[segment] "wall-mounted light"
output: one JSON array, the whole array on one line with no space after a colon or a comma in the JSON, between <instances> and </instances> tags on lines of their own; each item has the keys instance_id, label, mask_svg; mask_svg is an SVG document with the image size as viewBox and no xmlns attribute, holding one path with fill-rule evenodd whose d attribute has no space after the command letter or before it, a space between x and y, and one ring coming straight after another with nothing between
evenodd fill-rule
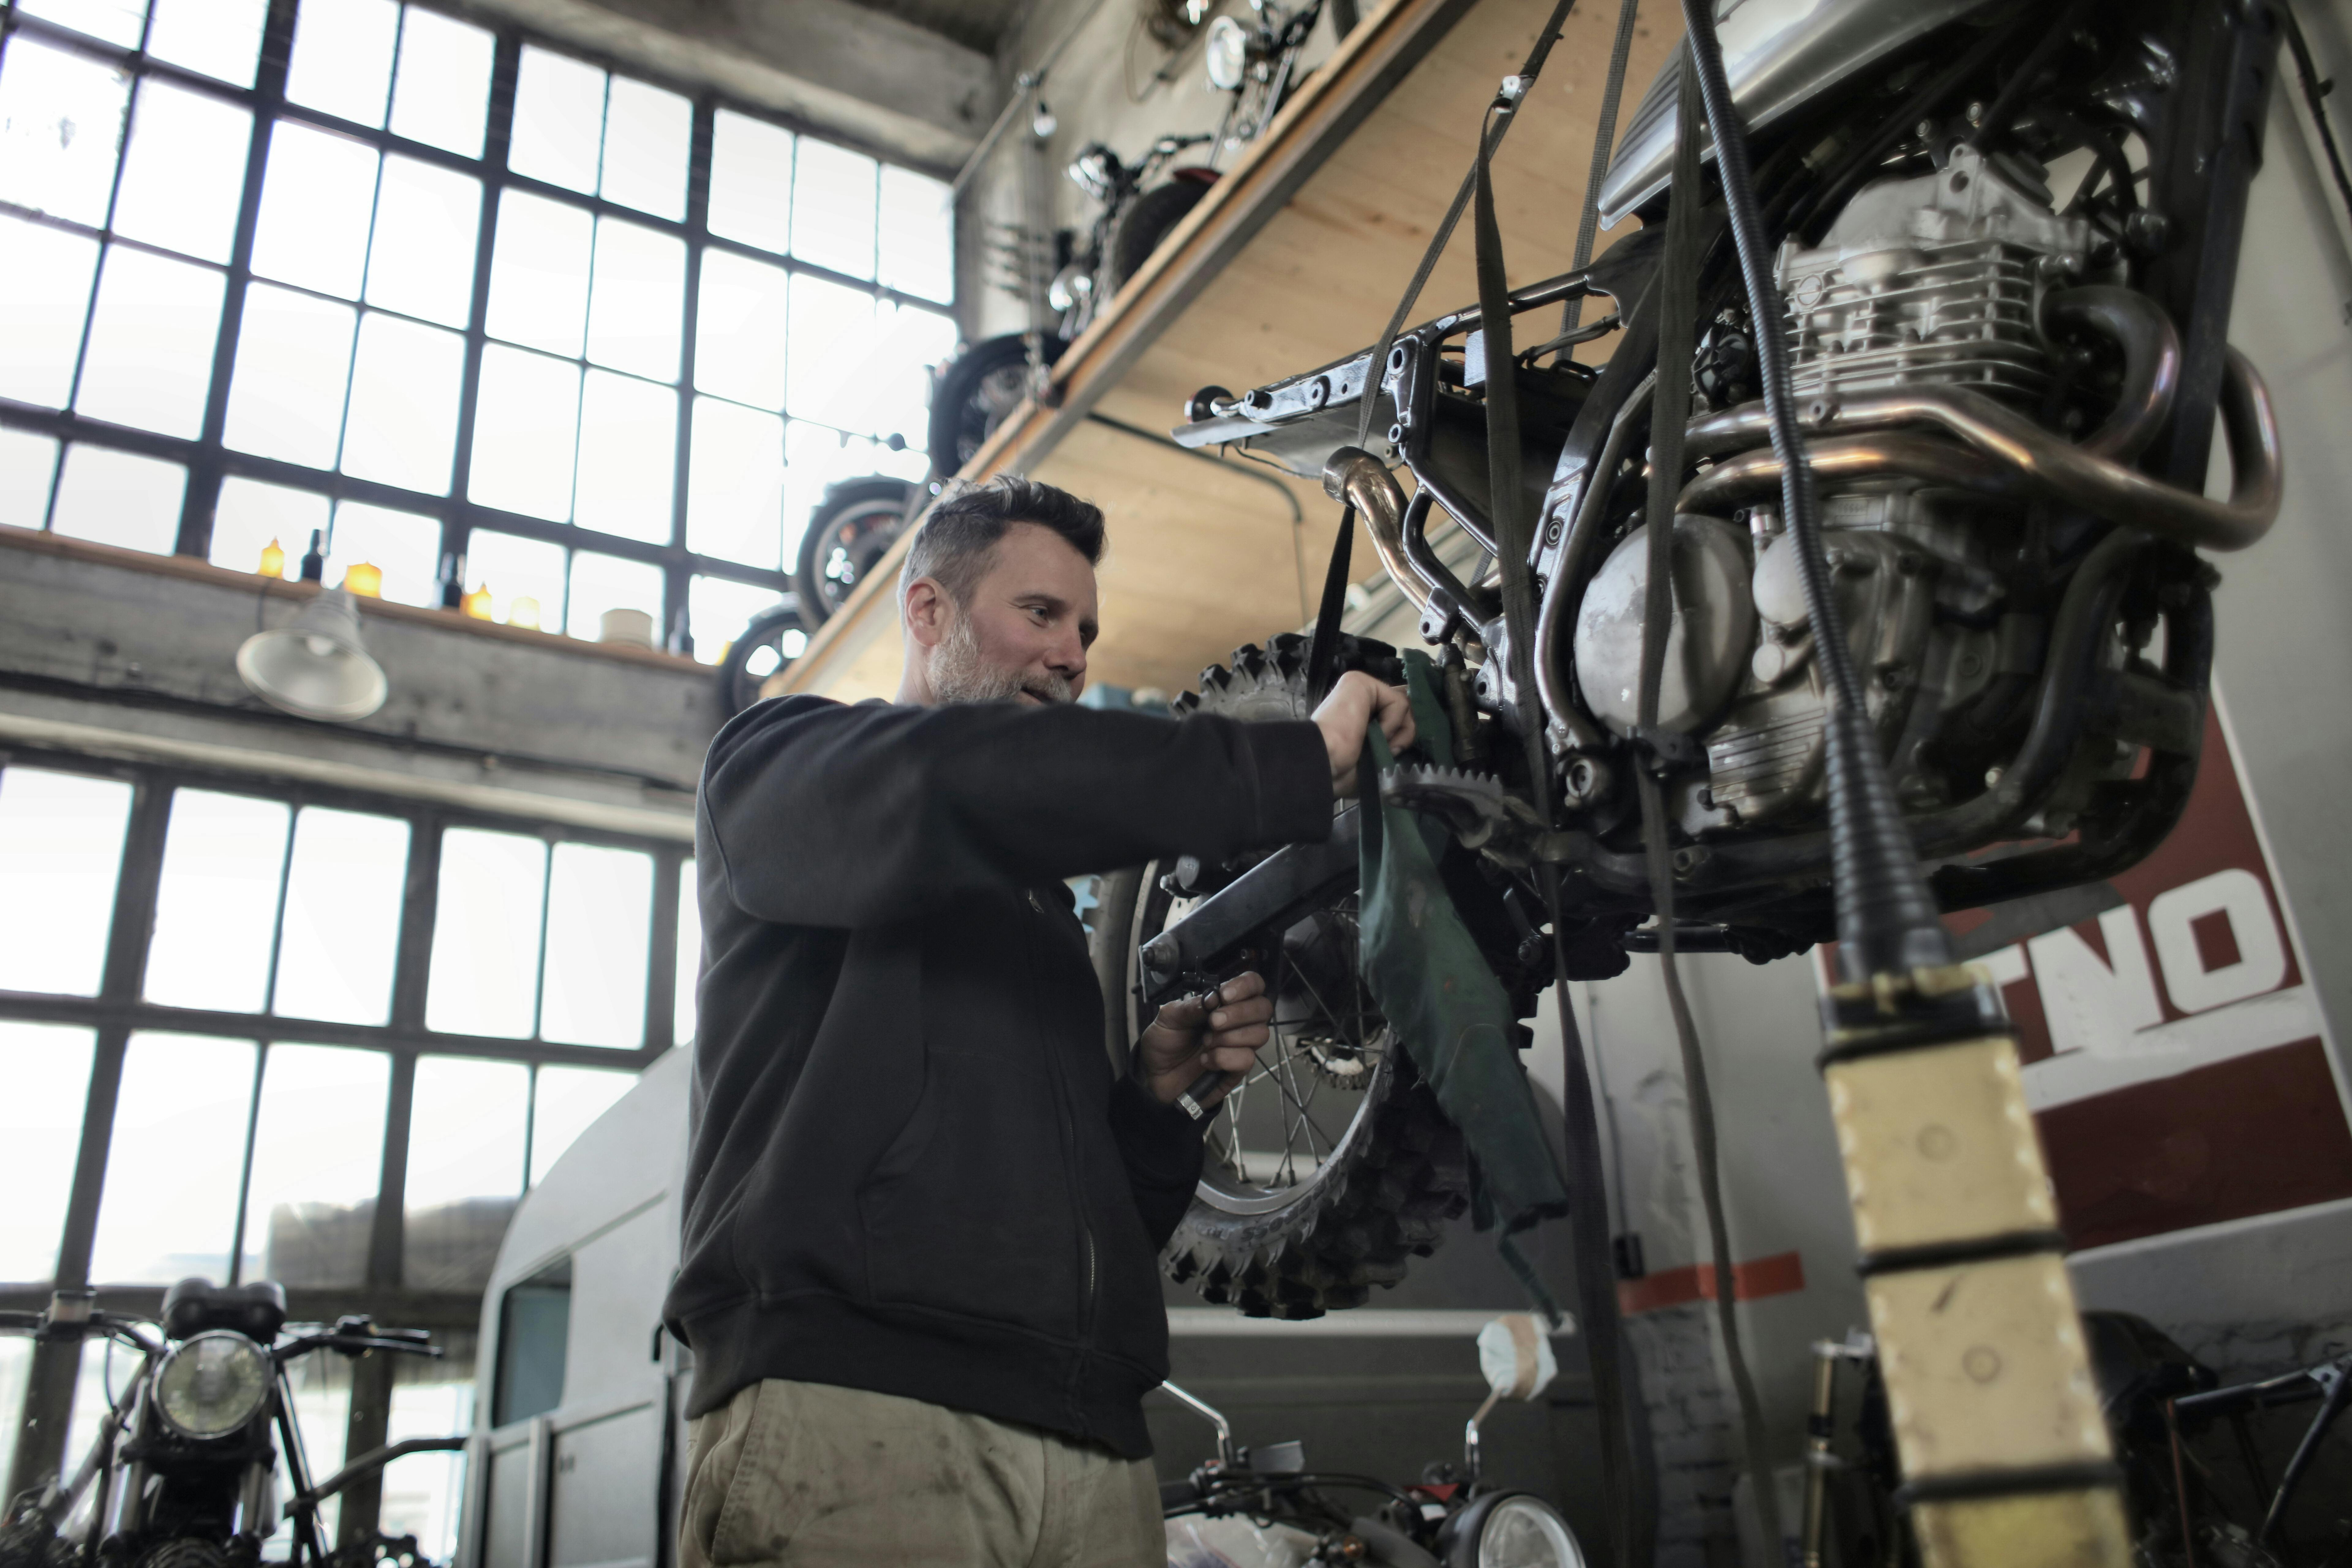
<instances>
[{"instance_id":1,"label":"wall-mounted light","mask_svg":"<svg viewBox=\"0 0 2352 1568\"><path fill-rule=\"evenodd\" d=\"M347 590L323 590L288 626L255 634L242 645L236 658L236 670L248 688L272 706L301 717L352 721L370 716L383 706L388 695L388 680L383 669L364 648L355 599Z\"/></svg>"}]
</instances>

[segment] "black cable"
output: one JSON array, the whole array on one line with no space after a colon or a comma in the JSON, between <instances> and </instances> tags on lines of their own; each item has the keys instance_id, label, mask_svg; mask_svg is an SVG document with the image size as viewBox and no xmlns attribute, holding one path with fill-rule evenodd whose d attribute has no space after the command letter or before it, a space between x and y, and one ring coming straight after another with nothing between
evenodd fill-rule
<instances>
[{"instance_id":1,"label":"black cable","mask_svg":"<svg viewBox=\"0 0 2352 1568\"><path fill-rule=\"evenodd\" d=\"M1824 731L1832 878L1837 904L1841 973L1847 979L1950 965L1953 955L1882 762L1824 560L1816 487L1796 422L1781 301L1770 275L1771 257L1758 209L1747 138L1727 85L1711 5L1704 0L1683 0L1686 31L1709 121L1751 317L1772 447L1782 467L1782 512L1797 546L1801 579L1827 700Z\"/></svg>"},{"instance_id":2,"label":"black cable","mask_svg":"<svg viewBox=\"0 0 2352 1568\"><path fill-rule=\"evenodd\" d=\"M2334 83L2321 81L2305 35L2291 5L2283 0L2274 9L2284 23L2306 102L2323 144L2338 193L2346 206L2347 219L2352 217L2352 178L2348 176L2323 100Z\"/></svg>"},{"instance_id":3,"label":"black cable","mask_svg":"<svg viewBox=\"0 0 2352 1568\"><path fill-rule=\"evenodd\" d=\"M1696 308L1705 237L1703 163L1697 116L1680 118L1659 293L1661 301L1646 520L1647 563L1636 731L1644 742L1659 742L1660 694L1673 612L1673 550L1696 347ZM1679 1047L1695 1157L1714 1269L1715 1313L1739 1415L1740 1446L1759 1518L1768 1542L1783 1540L1761 1406L1745 1352L1736 1305L1735 1265L1722 1190L1715 1119L1705 1058L1679 974L1676 948L1675 894L1668 838L1670 829L1654 752L1635 768L1649 880L1657 926L1660 967ZM1690 106L1698 99L1692 52L1681 51L1680 103Z\"/></svg>"}]
</instances>

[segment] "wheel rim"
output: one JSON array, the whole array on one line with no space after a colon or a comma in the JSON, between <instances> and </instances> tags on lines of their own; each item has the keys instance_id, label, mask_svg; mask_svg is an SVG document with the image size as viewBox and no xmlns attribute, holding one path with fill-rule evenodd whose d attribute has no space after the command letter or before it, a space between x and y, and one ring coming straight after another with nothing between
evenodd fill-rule
<instances>
[{"instance_id":1,"label":"wheel rim","mask_svg":"<svg viewBox=\"0 0 2352 1568\"><path fill-rule=\"evenodd\" d=\"M828 615L843 605L864 576L887 551L903 513L902 503L879 499L847 509L827 521L828 536L819 552L817 590Z\"/></svg>"},{"instance_id":2,"label":"wheel rim","mask_svg":"<svg viewBox=\"0 0 2352 1568\"><path fill-rule=\"evenodd\" d=\"M1269 946L1260 968L1276 1005L1269 1039L1249 1073L1219 1107L1205 1136L1206 1157L1196 1195L1206 1205L1234 1215L1274 1213L1292 1205L1338 1165L1368 1122L1393 1068L1391 1034L1359 974L1356 899L1350 896L1302 920ZM1146 867L1129 934L1129 1038L1139 1036L1142 1020L1136 954L1140 945L1181 915L1186 904L1158 885L1163 864Z\"/></svg>"},{"instance_id":3,"label":"wheel rim","mask_svg":"<svg viewBox=\"0 0 2352 1568\"><path fill-rule=\"evenodd\" d=\"M964 405L958 455L960 467L975 454L989 437L1028 395L1028 367L1025 358L991 370L978 380Z\"/></svg>"}]
</instances>

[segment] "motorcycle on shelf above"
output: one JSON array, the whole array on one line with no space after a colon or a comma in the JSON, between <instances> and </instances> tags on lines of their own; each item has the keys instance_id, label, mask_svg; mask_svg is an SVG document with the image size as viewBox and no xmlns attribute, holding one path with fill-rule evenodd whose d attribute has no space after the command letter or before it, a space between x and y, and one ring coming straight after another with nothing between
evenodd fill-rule
<instances>
[{"instance_id":1,"label":"motorcycle on shelf above","mask_svg":"<svg viewBox=\"0 0 2352 1568\"><path fill-rule=\"evenodd\" d=\"M1162 135L1132 164L1102 142L1089 143L1067 167L1066 175L1100 205L1086 232L1040 236L1015 231L1013 250L1051 249L1051 279L1042 300L1033 300L1033 321L1051 312L1051 329L1003 334L968 343L934 372L927 433L931 475L923 483L878 474L846 479L830 486L812 510L793 563L793 595L756 618L731 645L718 677L725 713L740 711L848 598L948 479L961 471L998 427L1028 400L1039 378L1098 316L1219 179L1218 163L1262 135L1304 79L1298 63L1324 13L1324 0L1292 7L1252 0L1248 20L1186 6L1189 27L1205 26L1204 68L1211 86L1227 99L1219 124L1213 132ZM1027 300L1034 287L1024 263L1006 287ZM1333 8L1342 35L1355 24L1352 4ZM1201 163L1176 163L1188 150L1206 146Z\"/></svg>"},{"instance_id":2,"label":"motorcycle on shelf above","mask_svg":"<svg viewBox=\"0 0 2352 1568\"><path fill-rule=\"evenodd\" d=\"M384 1540L331 1552L320 1531L320 1504L404 1454L462 1448L462 1436L408 1439L359 1457L330 1477L313 1480L303 1449L287 1369L299 1359L325 1350L353 1359L375 1352L439 1357L425 1331L379 1328L364 1316L346 1316L329 1327L288 1333L286 1292L272 1281L222 1288L189 1278L164 1292L160 1321L94 1308L95 1292L58 1292L48 1312L0 1312L0 1330L43 1338L100 1339L136 1356L135 1369L105 1411L84 1457L43 1488L8 1500L0 1520L0 1568L252 1568L282 1526L290 1531L290 1545L268 1553L299 1568L421 1568L414 1540ZM293 1495L278 1495L280 1467Z\"/></svg>"}]
</instances>

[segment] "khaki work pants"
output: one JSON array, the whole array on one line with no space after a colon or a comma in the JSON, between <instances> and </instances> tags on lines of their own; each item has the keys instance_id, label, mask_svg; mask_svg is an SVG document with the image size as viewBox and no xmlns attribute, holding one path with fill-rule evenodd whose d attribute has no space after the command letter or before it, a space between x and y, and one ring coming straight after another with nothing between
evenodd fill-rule
<instances>
[{"instance_id":1,"label":"khaki work pants","mask_svg":"<svg viewBox=\"0 0 2352 1568\"><path fill-rule=\"evenodd\" d=\"M888 1564L895 1568L1165 1568L1165 1547L1154 1468L1055 1435L901 1397L823 1384L771 1379L741 1389L726 1405L693 1421L678 1558L679 1568L835 1568Z\"/></svg>"}]
</instances>

